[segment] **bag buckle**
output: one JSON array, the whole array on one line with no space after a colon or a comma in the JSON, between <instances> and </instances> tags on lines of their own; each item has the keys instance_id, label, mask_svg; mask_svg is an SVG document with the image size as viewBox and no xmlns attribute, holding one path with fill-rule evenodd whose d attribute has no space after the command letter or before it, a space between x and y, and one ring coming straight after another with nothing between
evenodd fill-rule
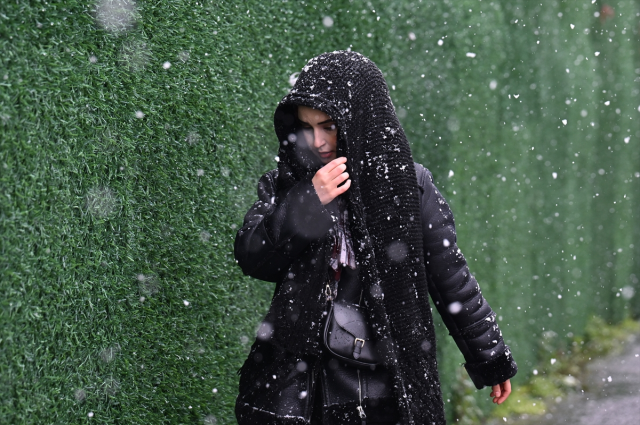
<instances>
[{"instance_id":1,"label":"bag buckle","mask_svg":"<svg viewBox=\"0 0 640 425\"><path fill-rule=\"evenodd\" d=\"M354 342L354 346L353 355L354 359L358 359L360 357L361 351L364 346L365 342L365 340L360 338L355 338ZM359 341L361 345L358 345Z\"/></svg>"}]
</instances>

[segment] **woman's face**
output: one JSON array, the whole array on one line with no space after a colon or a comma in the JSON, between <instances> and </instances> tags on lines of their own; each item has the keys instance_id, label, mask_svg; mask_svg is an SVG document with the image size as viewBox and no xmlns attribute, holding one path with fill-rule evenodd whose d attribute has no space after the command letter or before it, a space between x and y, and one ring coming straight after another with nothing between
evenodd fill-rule
<instances>
[{"instance_id":1,"label":"woman's face","mask_svg":"<svg viewBox=\"0 0 640 425\"><path fill-rule=\"evenodd\" d=\"M312 151L320 160L325 165L337 157L337 127L334 121L328 115L321 111L305 106L298 106L298 118L300 122L303 135L307 144Z\"/></svg>"}]
</instances>

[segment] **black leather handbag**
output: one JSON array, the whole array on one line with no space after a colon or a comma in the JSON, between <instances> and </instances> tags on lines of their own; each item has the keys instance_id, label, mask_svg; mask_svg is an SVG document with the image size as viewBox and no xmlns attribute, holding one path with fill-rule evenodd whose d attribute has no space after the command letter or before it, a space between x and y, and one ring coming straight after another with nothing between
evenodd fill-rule
<instances>
[{"instance_id":1,"label":"black leather handbag","mask_svg":"<svg viewBox=\"0 0 640 425\"><path fill-rule=\"evenodd\" d=\"M337 291L338 281L328 278L325 294L330 305L324 328L324 343L326 350L323 360L323 371L320 375L323 403L328 414L335 410L333 406L345 405L353 402L357 402L357 416L364 422L368 414L377 418L387 418L391 423L397 420L396 404L393 399L392 382L390 375L383 365L376 348L375 334L368 320L366 307L361 306L363 293L356 271L346 270L339 281L341 288L340 298ZM329 417L336 423L342 423L345 419ZM357 304L352 301L360 300Z\"/></svg>"},{"instance_id":2,"label":"black leather handbag","mask_svg":"<svg viewBox=\"0 0 640 425\"><path fill-rule=\"evenodd\" d=\"M355 366L368 367L380 364L380 360L376 350L374 335L365 315L364 307L341 300L333 300L325 325L324 336L324 343L330 354L336 358Z\"/></svg>"}]
</instances>

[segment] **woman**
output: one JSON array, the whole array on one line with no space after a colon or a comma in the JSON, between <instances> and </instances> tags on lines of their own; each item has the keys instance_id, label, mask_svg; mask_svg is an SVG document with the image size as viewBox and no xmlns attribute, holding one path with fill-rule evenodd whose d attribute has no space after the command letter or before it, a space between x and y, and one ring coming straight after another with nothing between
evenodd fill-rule
<instances>
[{"instance_id":1,"label":"woman","mask_svg":"<svg viewBox=\"0 0 640 425\"><path fill-rule=\"evenodd\" d=\"M491 385L493 401L500 404L510 395L510 379L518 370L495 322L495 314L487 304L457 245L453 217L447 203L433 185L430 172L413 161L408 143L396 115L383 76L374 63L358 53L343 51L322 54L307 63L290 93L282 99L275 112L275 130L279 140L278 168L265 174L258 183L258 200L250 209L236 238L235 256L244 273L276 284L273 300L241 372L240 391L235 408L239 424L378 423L445 424L444 411L436 363L435 337L429 301L430 295L465 358L465 367L478 389ZM332 331L324 332L337 316L333 307L343 303L363 310L371 338L355 340L353 357L360 356L360 350L375 348L375 357L369 365L354 365L329 351Z\"/></svg>"}]
</instances>

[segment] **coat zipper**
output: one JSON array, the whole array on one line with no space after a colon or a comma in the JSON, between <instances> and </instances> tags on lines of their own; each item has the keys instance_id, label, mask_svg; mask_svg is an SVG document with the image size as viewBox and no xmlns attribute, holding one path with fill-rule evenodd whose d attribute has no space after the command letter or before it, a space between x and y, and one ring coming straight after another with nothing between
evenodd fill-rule
<instances>
[{"instance_id":1,"label":"coat zipper","mask_svg":"<svg viewBox=\"0 0 640 425\"><path fill-rule=\"evenodd\" d=\"M358 379L358 386L359 404L357 407L358 412L360 417L362 421L362 425L366 425L366 415L362 406L362 385L361 381L360 370L356 368Z\"/></svg>"}]
</instances>

